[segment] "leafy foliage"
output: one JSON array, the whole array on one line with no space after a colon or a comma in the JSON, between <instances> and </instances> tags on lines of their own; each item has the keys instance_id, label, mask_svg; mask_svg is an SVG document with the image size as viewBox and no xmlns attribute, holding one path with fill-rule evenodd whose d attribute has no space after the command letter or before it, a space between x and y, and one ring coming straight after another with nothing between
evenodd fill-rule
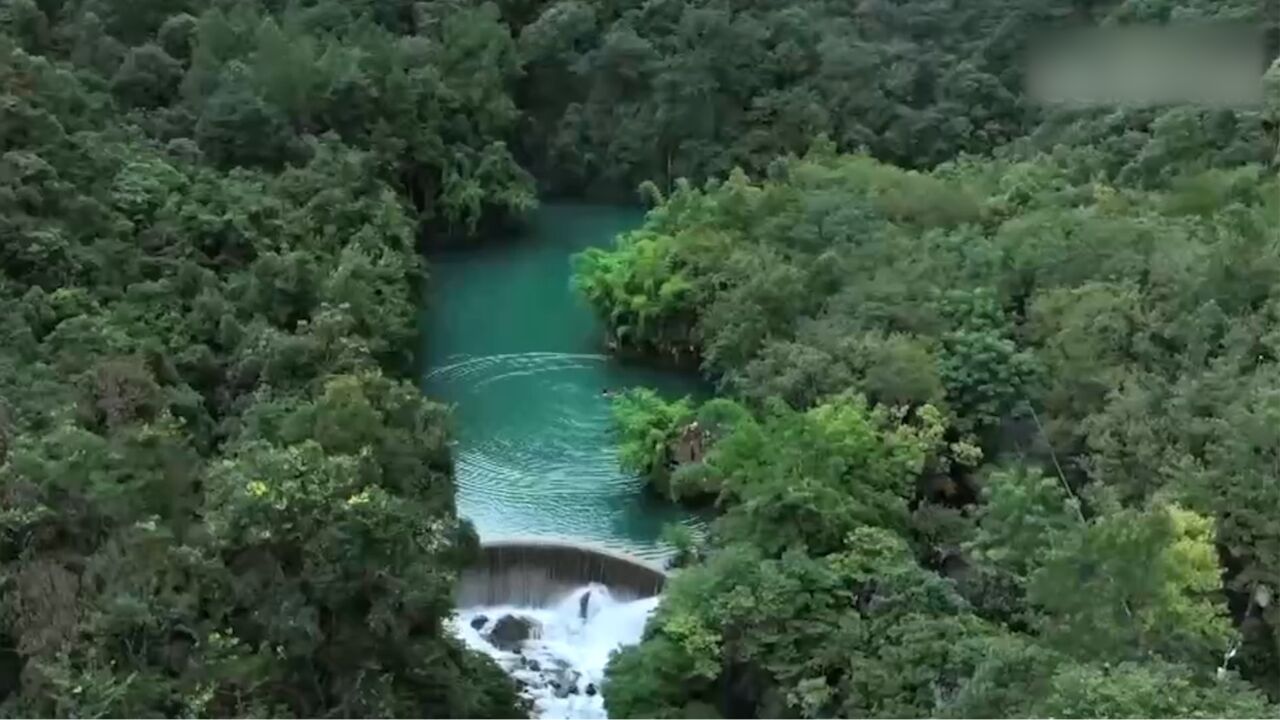
<instances>
[{"instance_id":1,"label":"leafy foliage","mask_svg":"<svg viewBox=\"0 0 1280 720\"><path fill-rule=\"evenodd\" d=\"M56 37L94 23L93 12L68 10L45 36L16 44L0 34L0 234L0 583L0 633L5 641L1 706L5 714L37 716L520 716L512 682L488 660L466 649L445 630L456 575L476 542L472 529L456 516L445 412L399 375L410 367L417 285L421 278L414 212L379 148L352 143L292 116L310 99L272 95L265 78L275 21L259 8L231 21L214 8L195 18L183 2L130 6L128 21L92 2L130 48L109 72L76 55L91 50L81 38L70 58L58 58ZM209 94L189 95L203 73Z\"/></svg>"},{"instance_id":2,"label":"leafy foliage","mask_svg":"<svg viewBox=\"0 0 1280 720\"><path fill-rule=\"evenodd\" d=\"M840 154L840 143L818 137L805 155L776 158L754 173L709 171L722 177L660 193L644 227L580 259L577 283L624 349L654 356L692 355L747 416L712 445L696 478L718 492L720 512L701 558L672 583L670 612L657 615L642 645L621 655L610 670L609 707L621 716L674 716L713 711L725 716L1122 715L1126 714L1239 715L1274 712L1276 680L1274 524L1266 520L1274 443L1277 182L1260 111L1219 112L1213 132L1202 129L1207 110L1171 108L1101 116L1046 116L1036 132L984 158L962 156L923 172L893 167L873 142L869 154ZM898 636L891 647L912 663L888 662L874 636L840 637L861 616L847 604L810 607L817 581L797 582L784 601L751 597L765 576L741 580L731 558L788 559L789 568L828 563L869 527L907 548L905 563L954 591L954 605ZM735 601L757 613L751 628L786 622L795 604L809 608L804 621L826 630L791 657L878 657L851 675L868 683L854 691L829 667L801 677L763 651L737 656L733 631L719 623ZM700 682L678 686L669 674L704 667ZM924 676L928 694L903 683ZM696 626L696 646L681 639Z\"/></svg>"},{"instance_id":3,"label":"leafy foliage","mask_svg":"<svg viewBox=\"0 0 1280 720\"><path fill-rule=\"evenodd\" d=\"M1253 0L1213 3L1194 0L1150 1L994 0L949 4L932 0L791 3L756 0L728 4L711 0L648 2L621 0L602 4L568 0L532 3L507 1L519 35L519 51L527 69L528 118L521 143L542 183L555 190L626 198L644 180L671 191L679 179L725 178L738 166L755 175L764 174L779 156L803 151L817 135L827 135L841 152L864 151L903 168L930 168L965 154L982 154L1007 144L1077 154L1109 177L1144 183L1167 183L1169 162L1202 169L1271 160L1276 149L1257 113L1242 114L1210 108L1141 108L1117 112L1044 108L1024 97L1023 60L1043 34L1094 24L1219 20L1274 26L1275 15Z\"/></svg>"},{"instance_id":4,"label":"leafy foliage","mask_svg":"<svg viewBox=\"0 0 1280 720\"><path fill-rule=\"evenodd\" d=\"M619 440L619 461L623 469L646 476L658 491L671 496L670 475L676 464L672 447L682 430L693 418L693 409L687 399L668 403L651 390L642 388L629 391L613 401L613 414Z\"/></svg>"}]
</instances>

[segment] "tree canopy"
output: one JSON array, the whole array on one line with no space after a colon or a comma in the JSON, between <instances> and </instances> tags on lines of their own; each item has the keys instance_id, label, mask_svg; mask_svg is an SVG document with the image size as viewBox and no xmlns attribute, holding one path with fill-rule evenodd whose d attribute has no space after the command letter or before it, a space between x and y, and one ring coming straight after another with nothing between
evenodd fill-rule
<instances>
[{"instance_id":1,"label":"tree canopy","mask_svg":"<svg viewBox=\"0 0 1280 720\"><path fill-rule=\"evenodd\" d=\"M278 11L250 3L23 3L8 4L0 49L0 578L0 711L17 716L402 716L519 717L522 711L509 678L446 632L456 574L476 545L474 530L456 515L446 409L423 398L410 380L418 288L425 275L418 251L420 233L466 232L497 209L518 211L533 202L528 177L504 150L504 131L515 118L504 83L515 70L511 39L491 8L438 8L424 35L379 26L372 15L334 5Z\"/></svg>"},{"instance_id":2,"label":"tree canopy","mask_svg":"<svg viewBox=\"0 0 1280 720\"><path fill-rule=\"evenodd\" d=\"M1267 519L1274 426L1266 409L1273 395L1278 197L1272 134L1257 133L1255 161L1214 167L1225 138L1196 135L1180 150L1155 138L1125 166L1090 144L1013 143L989 157L960 156L928 171L905 169L819 138L806 153L777 159L758 176L739 170L700 185L683 181L657 199L644 227L577 258L577 285L623 347L653 356L693 358L738 409L697 463L633 464L663 489L688 476L713 493L720 511L696 563L681 573L642 642L613 661L605 697L612 713L622 717L751 716L1214 716L1274 714L1279 663L1274 638L1275 524ZM624 444L644 428L644 449L669 453L700 413L696 405L630 397L617 400ZM1172 107L1154 119L1156 130L1191 127L1193 110ZM1238 127L1261 122L1262 109L1235 112ZM851 563L864 563L861 576L843 574Z\"/></svg>"}]
</instances>

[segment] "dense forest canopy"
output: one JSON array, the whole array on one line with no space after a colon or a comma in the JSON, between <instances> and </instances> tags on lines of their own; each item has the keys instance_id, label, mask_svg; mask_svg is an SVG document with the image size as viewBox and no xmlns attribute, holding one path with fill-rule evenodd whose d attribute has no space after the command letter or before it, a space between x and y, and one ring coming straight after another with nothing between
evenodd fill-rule
<instances>
[{"instance_id":1,"label":"dense forest canopy","mask_svg":"<svg viewBox=\"0 0 1280 720\"><path fill-rule=\"evenodd\" d=\"M1040 157L1018 162L962 161L921 175L822 146L777 165L770 180L752 181L741 173L703 190L682 186L612 251L591 251L579 260L580 285L613 322L618 340L660 355L695 348L728 397L697 406L633 392L616 403L624 459L675 500L714 500L721 511L700 562L677 577L643 643L615 660L605 698L616 715L642 717L718 714L762 716L1256 716L1276 713L1265 697L1278 687L1272 592L1280 572L1280 532L1267 511L1280 501L1274 487L1277 284L1280 182L1259 167L1193 173L1164 191L1136 190L1095 178L1076 183L1071 166ZM680 433L696 421L710 448L695 462L674 459Z\"/></svg>"},{"instance_id":2,"label":"dense forest canopy","mask_svg":"<svg viewBox=\"0 0 1280 720\"><path fill-rule=\"evenodd\" d=\"M676 579L641 643L613 660L606 697L611 714L627 717L1036 716L1272 716L1280 695L1280 620L1273 598L1280 579L1275 474L1280 191L1280 68L1278 63L1266 74L1264 107L1233 110L1184 107L1022 114L1027 134L979 156L956 144L936 163L925 131L912 158L870 140L855 155L838 129L752 173L741 171L646 190L658 202L643 228L577 258L577 285L609 325L616 345L635 354L700 365L725 396L699 406L635 391L615 403L623 460L675 501L714 502L719 511L708 540L683 547L692 565ZM686 438L695 427L706 450L690 458ZM1142 9L1134 2L1109 9L1114 18ZM1223 10L1186 5L1173 15Z\"/></svg>"},{"instance_id":3,"label":"dense forest canopy","mask_svg":"<svg viewBox=\"0 0 1280 720\"><path fill-rule=\"evenodd\" d=\"M1022 94L1024 52L1037 33L1069 25L1227 19L1274 29L1277 7L1253 0L867 0L855 3L766 0L5 0L0 18L0 713L22 716L516 716L524 711L508 678L448 634L455 576L475 546L475 532L456 514L446 409L423 398L411 381L422 246L477 237L536 206L538 191L628 199L642 182L656 205L644 228L578 260L577 282L625 351L702 366L723 396L700 405L634 393L617 402L623 460L674 499L715 503L719 514L638 645L613 661L606 696L614 716L1274 716L1280 695L1276 463L1280 70L1268 73L1264 107L1044 110ZM687 459L672 449L695 421L706 451Z\"/></svg>"},{"instance_id":4,"label":"dense forest canopy","mask_svg":"<svg viewBox=\"0 0 1280 720\"><path fill-rule=\"evenodd\" d=\"M1104 24L1222 21L1274 24L1278 10L1259 0L978 0L749 1L701 0L560 0L547 7L518 33L527 73L522 99L527 115L521 143L540 181L548 190L628 197L637 184L648 179L668 190L677 178L726 177L736 166L758 176L782 153L803 151L815 136L826 133L843 150L864 150L905 168L927 168L965 153L983 153L1031 134L1039 147L1052 147L1067 132L1091 132L1073 125L1071 114L1042 112L1024 93L1027 54L1038 39L1071 28ZM1153 117L1139 112L1096 127L1092 144L1124 160L1154 130ZM1228 157L1196 159L1205 162L1236 162L1267 159L1227 138L1246 132L1251 119L1200 110L1194 114L1219 136L1216 152Z\"/></svg>"},{"instance_id":5,"label":"dense forest canopy","mask_svg":"<svg viewBox=\"0 0 1280 720\"><path fill-rule=\"evenodd\" d=\"M421 265L419 234L467 233L494 211L518 212L534 204L531 181L505 148L505 135L517 118L507 83L518 69L513 40L492 6L422 6L412 33L402 12L342 3L284 8L255 3L119 2L49 3L14 0L3 7L6 30L0 39L0 480L3 499L0 709L15 716L521 716L512 684L491 661L466 649L445 630L456 573L476 543L473 530L456 516L446 410L424 399L411 379Z\"/></svg>"}]
</instances>

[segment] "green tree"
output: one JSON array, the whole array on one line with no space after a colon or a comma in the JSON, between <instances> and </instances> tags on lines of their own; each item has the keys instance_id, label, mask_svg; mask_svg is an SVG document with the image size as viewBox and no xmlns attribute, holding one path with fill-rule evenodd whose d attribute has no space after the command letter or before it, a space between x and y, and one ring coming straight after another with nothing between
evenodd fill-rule
<instances>
[{"instance_id":1,"label":"green tree","mask_svg":"<svg viewBox=\"0 0 1280 720\"><path fill-rule=\"evenodd\" d=\"M278 169L291 154L294 138L285 115L258 95L246 66L234 61L223 70L218 89L209 98L200 116L196 129L196 138L205 154L213 161L228 167L237 165Z\"/></svg>"},{"instance_id":2,"label":"green tree","mask_svg":"<svg viewBox=\"0 0 1280 720\"><path fill-rule=\"evenodd\" d=\"M182 74L181 64L157 45L148 44L131 49L111 81L112 92L128 106L151 108L167 105L176 95Z\"/></svg>"},{"instance_id":3,"label":"green tree","mask_svg":"<svg viewBox=\"0 0 1280 720\"><path fill-rule=\"evenodd\" d=\"M1079 533L1063 539L1029 580L1029 600L1046 613L1045 633L1051 642L1083 658L1144 659L1154 654L1195 664L1212 662L1227 652L1234 635L1228 622L1213 539L1212 521L1177 507L1156 507L1141 512L1129 510L1097 518Z\"/></svg>"},{"instance_id":4,"label":"green tree","mask_svg":"<svg viewBox=\"0 0 1280 720\"><path fill-rule=\"evenodd\" d=\"M671 484L671 474L677 463L674 446L685 429L694 419L694 408L688 398L667 403L651 390L642 388L628 391L614 399L612 408L619 444L619 462L624 469L643 475L660 494L678 500L678 494Z\"/></svg>"}]
</instances>

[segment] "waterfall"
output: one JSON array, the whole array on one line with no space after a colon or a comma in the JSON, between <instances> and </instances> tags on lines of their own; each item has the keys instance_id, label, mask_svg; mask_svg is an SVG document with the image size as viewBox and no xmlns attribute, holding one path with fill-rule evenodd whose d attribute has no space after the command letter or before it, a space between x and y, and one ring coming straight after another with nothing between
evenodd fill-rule
<instances>
[{"instance_id":1,"label":"waterfall","mask_svg":"<svg viewBox=\"0 0 1280 720\"><path fill-rule=\"evenodd\" d=\"M523 695L533 701L533 718L606 718L601 687L610 654L618 648L639 642L647 619L660 600L657 596L634 600L617 599L603 584L592 583L576 589L545 606L513 605L478 606L459 610L453 620L455 631L467 645L489 655L519 683Z\"/></svg>"}]
</instances>

